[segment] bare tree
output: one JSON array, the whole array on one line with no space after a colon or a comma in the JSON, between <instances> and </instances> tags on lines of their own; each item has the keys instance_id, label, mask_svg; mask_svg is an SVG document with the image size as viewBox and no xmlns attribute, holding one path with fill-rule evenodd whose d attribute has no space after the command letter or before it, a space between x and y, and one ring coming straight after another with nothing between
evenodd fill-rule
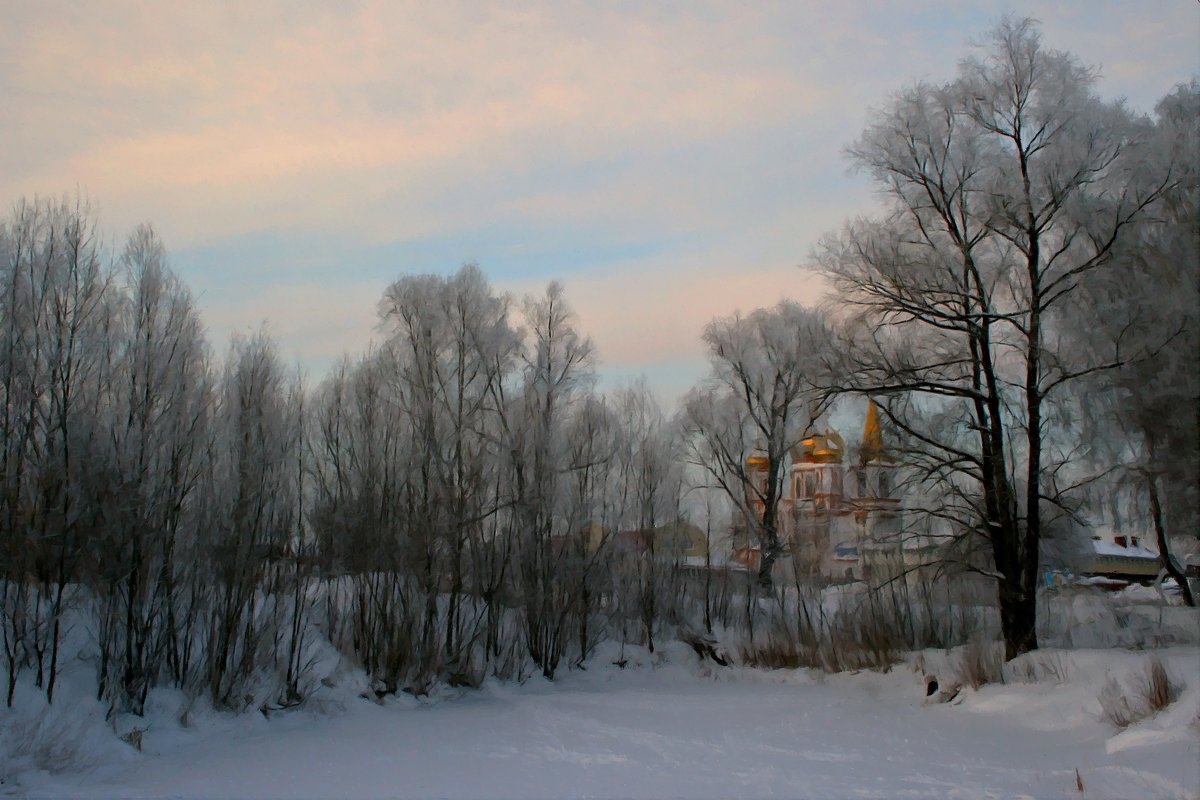
<instances>
[{"instance_id":1,"label":"bare tree","mask_svg":"<svg viewBox=\"0 0 1200 800\"><path fill-rule=\"evenodd\" d=\"M592 379L593 344L574 329L572 313L559 283L551 282L542 298L527 297L523 311L531 339L523 358L522 394L506 408L504 428L514 486L513 503L520 585L526 644L531 658L546 677L553 677L568 644L571 601L574 592L559 570L567 552L569 514L565 514L565 429L573 406Z\"/></svg>"},{"instance_id":2,"label":"bare tree","mask_svg":"<svg viewBox=\"0 0 1200 800\"><path fill-rule=\"evenodd\" d=\"M685 426L694 438L691 447L693 462L707 471L740 512L761 546L758 582L768 590L772 585L772 570L783 549L779 511L783 483L794 446L807 434L823 406L823 396L818 387L825 383L823 369L830 351L828 333L821 314L790 302L782 302L773 309L759 309L749 315L715 320L705 329L704 339L709 348L712 375L685 399ZM749 468L747 458L760 457L766 469Z\"/></svg>"},{"instance_id":3,"label":"bare tree","mask_svg":"<svg viewBox=\"0 0 1200 800\"><path fill-rule=\"evenodd\" d=\"M96 484L92 468L102 447L97 412L105 403L107 365L112 363L113 340L109 333L114 322L110 272L89 207L84 201L65 199L58 203L35 201L19 204L6 237L8 256L4 274L5 312L4 374L5 412L5 551L14 558L5 591L5 648L10 667L9 694L10 699L17 671L29 664L36 670L35 682L52 702L57 678L63 620L96 519L89 498Z\"/></svg>"},{"instance_id":4,"label":"bare tree","mask_svg":"<svg viewBox=\"0 0 1200 800\"><path fill-rule=\"evenodd\" d=\"M1194 80L1178 87L1158 104L1155 130L1141 142L1143 158L1172 179L1134 235L1125 239L1116 256L1118 267L1087 287L1086 302L1075 305L1068 333L1073 347L1112 360L1119 353L1124 355L1120 369L1099 373L1079 389L1086 396L1078 411L1100 468L1123 468L1124 484L1135 495L1110 513L1119 524L1147 523L1156 540L1164 571L1176 580L1188 605L1195 603L1173 547L1195 548L1200 492L1200 365L1195 356L1200 344L1200 168L1200 85Z\"/></svg>"},{"instance_id":5,"label":"bare tree","mask_svg":"<svg viewBox=\"0 0 1200 800\"><path fill-rule=\"evenodd\" d=\"M263 608L267 570L286 555L289 541L295 530L293 516L298 504L295 483L290 479L294 439L288 434L300 423L288 379L269 338L262 331L249 339L235 338L226 367L220 406L220 425L213 501L217 522L209 541L212 569L206 633L206 681L215 703L237 706L245 702L241 693L245 681L261 662L260 648L270 632Z\"/></svg>"},{"instance_id":6,"label":"bare tree","mask_svg":"<svg viewBox=\"0 0 1200 800\"><path fill-rule=\"evenodd\" d=\"M631 598L648 648L653 653L657 625L674 614L665 613L676 600L671 579L678 570L678 549L674 540L680 520L679 506L681 495L682 461L679 457L678 437L645 384L641 382L617 394L615 403L620 422L620 443L616 455L621 490L622 528L634 535L633 552L626 553L625 567L630 570L634 588Z\"/></svg>"},{"instance_id":7,"label":"bare tree","mask_svg":"<svg viewBox=\"0 0 1200 800\"><path fill-rule=\"evenodd\" d=\"M566 436L568 457L569 491L567 532L569 553L564 566L577 591L573 602L577 618L577 635L575 664L582 665L603 635L595 619L599 600L606 592L612 581L612 534L620 525L621 509L615 486L619 483L617 458L620 447L621 421L605 399L590 394L583 398L571 420Z\"/></svg>"},{"instance_id":8,"label":"bare tree","mask_svg":"<svg viewBox=\"0 0 1200 800\"><path fill-rule=\"evenodd\" d=\"M93 589L116 624L101 636L100 695L113 693L125 708L140 714L147 693L162 665L178 663L177 544L181 535L192 535L189 501L201 477L204 429L211 400L201 326L189 293L167 267L165 249L151 228L142 225L130 236L121 260L124 272L122 325L113 334L117 358L111 369L113 383L110 414L98 414L111 420L107 439L111 446L110 483L96 500L108 524L93 547L94 563L105 566ZM119 673L110 684L107 671L110 665Z\"/></svg>"},{"instance_id":9,"label":"bare tree","mask_svg":"<svg viewBox=\"0 0 1200 800\"><path fill-rule=\"evenodd\" d=\"M1045 515L1057 509L1069 511L1059 477L1072 459L1071 447L1055 436L1047 411L1074 381L1120 365L1121 356L1093 361L1061 346L1055 330L1088 283L1113 265L1118 249L1167 184L1162 176L1144 175L1134 144L1143 129L1121 106L1101 102L1093 92L1094 75L1071 56L1044 48L1032 21L1005 19L991 34L980 56L965 60L958 79L944 87L916 86L878 114L850 157L869 170L892 201L892 214L885 221L859 221L822 245L816 260L858 315L852 389L897 398L885 407L894 422L928 453L927 474L952 486L968 515L959 522L990 541L1008 658L1035 648L1036 591ZM973 444L948 425L933 429L918 420L933 401L943 414L958 414L977 439ZM915 405L902 399L915 394L929 399Z\"/></svg>"}]
</instances>

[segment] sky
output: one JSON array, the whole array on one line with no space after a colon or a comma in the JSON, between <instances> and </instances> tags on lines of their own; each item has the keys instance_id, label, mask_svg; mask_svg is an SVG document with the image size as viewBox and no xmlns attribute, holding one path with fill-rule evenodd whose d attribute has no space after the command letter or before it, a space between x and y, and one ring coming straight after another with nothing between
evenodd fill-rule
<instances>
[{"instance_id":1,"label":"sky","mask_svg":"<svg viewBox=\"0 0 1200 800\"><path fill-rule=\"evenodd\" d=\"M268 327L286 360L299 362L315 382L341 353L360 353L378 336L376 303L387 285L404 274L452 272L465 262L478 262L497 289L519 296L559 279L599 354L602 385L617 385L641 375L666 400L677 397L706 372L701 330L711 318L791 299L815 303L824 289L800 267L819 237L878 203L865 176L850 173L842 150L861 132L870 109L913 81L947 81L968 49L1006 12L1039 18L1045 42L1100 69L1099 93L1145 113L1176 84L1200 74L1200 3L1190 0L1136 2L663 2L330 2L221 0L147 3L0 0L0 202L77 192L89 198L116 246L138 222L152 222L172 253L172 266L195 291L214 346L220 353L233 332Z\"/></svg>"}]
</instances>

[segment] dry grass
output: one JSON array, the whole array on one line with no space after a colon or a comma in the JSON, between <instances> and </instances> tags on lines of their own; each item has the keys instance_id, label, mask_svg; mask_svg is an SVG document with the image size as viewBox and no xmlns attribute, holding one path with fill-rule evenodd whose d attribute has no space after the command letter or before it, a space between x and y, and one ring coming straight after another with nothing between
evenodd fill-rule
<instances>
[{"instance_id":1,"label":"dry grass","mask_svg":"<svg viewBox=\"0 0 1200 800\"><path fill-rule=\"evenodd\" d=\"M784 636L769 636L765 640L743 643L740 648L740 664L769 669L794 669L802 667L819 667L820 662L811 648L801 646L795 638Z\"/></svg>"},{"instance_id":2,"label":"dry grass","mask_svg":"<svg viewBox=\"0 0 1200 800\"><path fill-rule=\"evenodd\" d=\"M799 624L794 627L782 618L773 619L765 632L757 635L753 641L743 643L739 649L741 664L771 669L790 669L805 667L832 673L865 669L886 670L901 661L904 649L904 639L897 623L872 605L840 611L822 625Z\"/></svg>"},{"instance_id":3,"label":"dry grass","mask_svg":"<svg viewBox=\"0 0 1200 800\"><path fill-rule=\"evenodd\" d=\"M1158 656L1149 659L1143 671L1130 674L1128 688L1112 676L1108 677L1098 696L1105 718L1117 728L1122 729L1148 718L1168 707L1177 700L1184 687L1172 677Z\"/></svg>"},{"instance_id":4,"label":"dry grass","mask_svg":"<svg viewBox=\"0 0 1200 800\"><path fill-rule=\"evenodd\" d=\"M977 689L989 683L1002 683L1004 679L1003 661L1000 650L1001 644L975 638L961 649L958 659L958 672L961 681L973 689Z\"/></svg>"},{"instance_id":5,"label":"dry grass","mask_svg":"<svg viewBox=\"0 0 1200 800\"><path fill-rule=\"evenodd\" d=\"M36 715L14 719L0 730L0 776L14 773L19 769L33 768L51 773L82 769L96 764L103 757L88 747L89 724L86 717L73 715L63 710L69 706L45 708Z\"/></svg>"},{"instance_id":6,"label":"dry grass","mask_svg":"<svg viewBox=\"0 0 1200 800\"><path fill-rule=\"evenodd\" d=\"M1050 680L1057 684L1063 684L1068 680L1069 670L1067 661L1061 653L1051 653L1036 652L1025 654L1010 662L1005 667L1005 676L1015 682L1026 683L1037 683Z\"/></svg>"},{"instance_id":7,"label":"dry grass","mask_svg":"<svg viewBox=\"0 0 1200 800\"><path fill-rule=\"evenodd\" d=\"M1113 677L1109 675L1098 696L1105 718L1117 728L1124 729L1145 716L1126 692L1123 686Z\"/></svg>"},{"instance_id":8,"label":"dry grass","mask_svg":"<svg viewBox=\"0 0 1200 800\"><path fill-rule=\"evenodd\" d=\"M1152 715L1168 707L1177 700L1183 689L1182 684L1174 680L1167 670L1161 659L1156 656L1147 663L1143 680L1137 686L1140 698Z\"/></svg>"}]
</instances>

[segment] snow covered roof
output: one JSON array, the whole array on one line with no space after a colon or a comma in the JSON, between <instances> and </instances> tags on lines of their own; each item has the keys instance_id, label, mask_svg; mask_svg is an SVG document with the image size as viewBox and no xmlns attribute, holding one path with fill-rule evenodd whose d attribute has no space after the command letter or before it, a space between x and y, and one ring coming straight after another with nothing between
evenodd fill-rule
<instances>
[{"instance_id":1,"label":"snow covered roof","mask_svg":"<svg viewBox=\"0 0 1200 800\"><path fill-rule=\"evenodd\" d=\"M703 568L737 570L745 570L747 566L737 561L729 558L725 555L713 552L707 564L704 556L683 556L680 562L681 566L692 568Z\"/></svg>"},{"instance_id":2,"label":"snow covered roof","mask_svg":"<svg viewBox=\"0 0 1200 800\"><path fill-rule=\"evenodd\" d=\"M1157 560L1159 555L1153 551L1139 545L1126 546L1098 539L1092 539L1093 551L1098 555Z\"/></svg>"}]
</instances>

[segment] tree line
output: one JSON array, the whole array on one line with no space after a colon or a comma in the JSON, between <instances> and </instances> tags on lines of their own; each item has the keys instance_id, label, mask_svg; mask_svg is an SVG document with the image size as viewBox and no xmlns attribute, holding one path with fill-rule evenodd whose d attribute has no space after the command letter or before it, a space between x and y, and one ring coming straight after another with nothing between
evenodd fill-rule
<instances>
[{"instance_id":1,"label":"tree line","mask_svg":"<svg viewBox=\"0 0 1200 800\"><path fill-rule=\"evenodd\" d=\"M841 396L870 396L880 405L911 496L906 532L942 532L946 572L974 572L992 582L1008 658L1036 648L1038 585L1048 543L1071 541L1098 519L1153 530L1167 570L1187 589L1171 546L1197 531L1198 135L1200 89L1194 81L1170 93L1150 120L1095 95L1096 75L1072 56L1045 48L1031 21L1005 19L948 84L914 84L877 109L849 154L887 200L881 217L855 219L815 247L810 266L832 286L831 302L819 310L788 303L712 321L703 333L712 371L669 413L644 385L599 392L593 344L577 326L560 284L519 300L496 290L474 264L449 275L404 275L385 290L378 307L382 338L365 354L345 357L315 386L283 362L266 333L235 337L223 357L214 357L190 291L169 268L167 250L149 225L133 231L118 254L109 252L84 201L21 200L0 228L0 619L9 705L24 674L52 701L70 625L86 626L98 694L117 710L140 713L152 686L171 685L234 708L264 701L253 690L269 672L273 704L299 703L313 688L315 650L324 642L363 668L379 694L558 670L581 664L607 638L649 645L678 636L711 653L714 626L754 636L764 608L784 609L790 636L823 631L803 585L781 586L776 563L795 553L779 514L792 451ZM749 535L761 554L756 573L721 567L715 542L733 523ZM918 633L910 597L882 588L909 647L944 641L951 634ZM687 520L704 524L708 563L685 558ZM876 646L861 623L841 618L863 649ZM761 455L766 481L749 474L749 454Z\"/></svg>"}]
</instances>

